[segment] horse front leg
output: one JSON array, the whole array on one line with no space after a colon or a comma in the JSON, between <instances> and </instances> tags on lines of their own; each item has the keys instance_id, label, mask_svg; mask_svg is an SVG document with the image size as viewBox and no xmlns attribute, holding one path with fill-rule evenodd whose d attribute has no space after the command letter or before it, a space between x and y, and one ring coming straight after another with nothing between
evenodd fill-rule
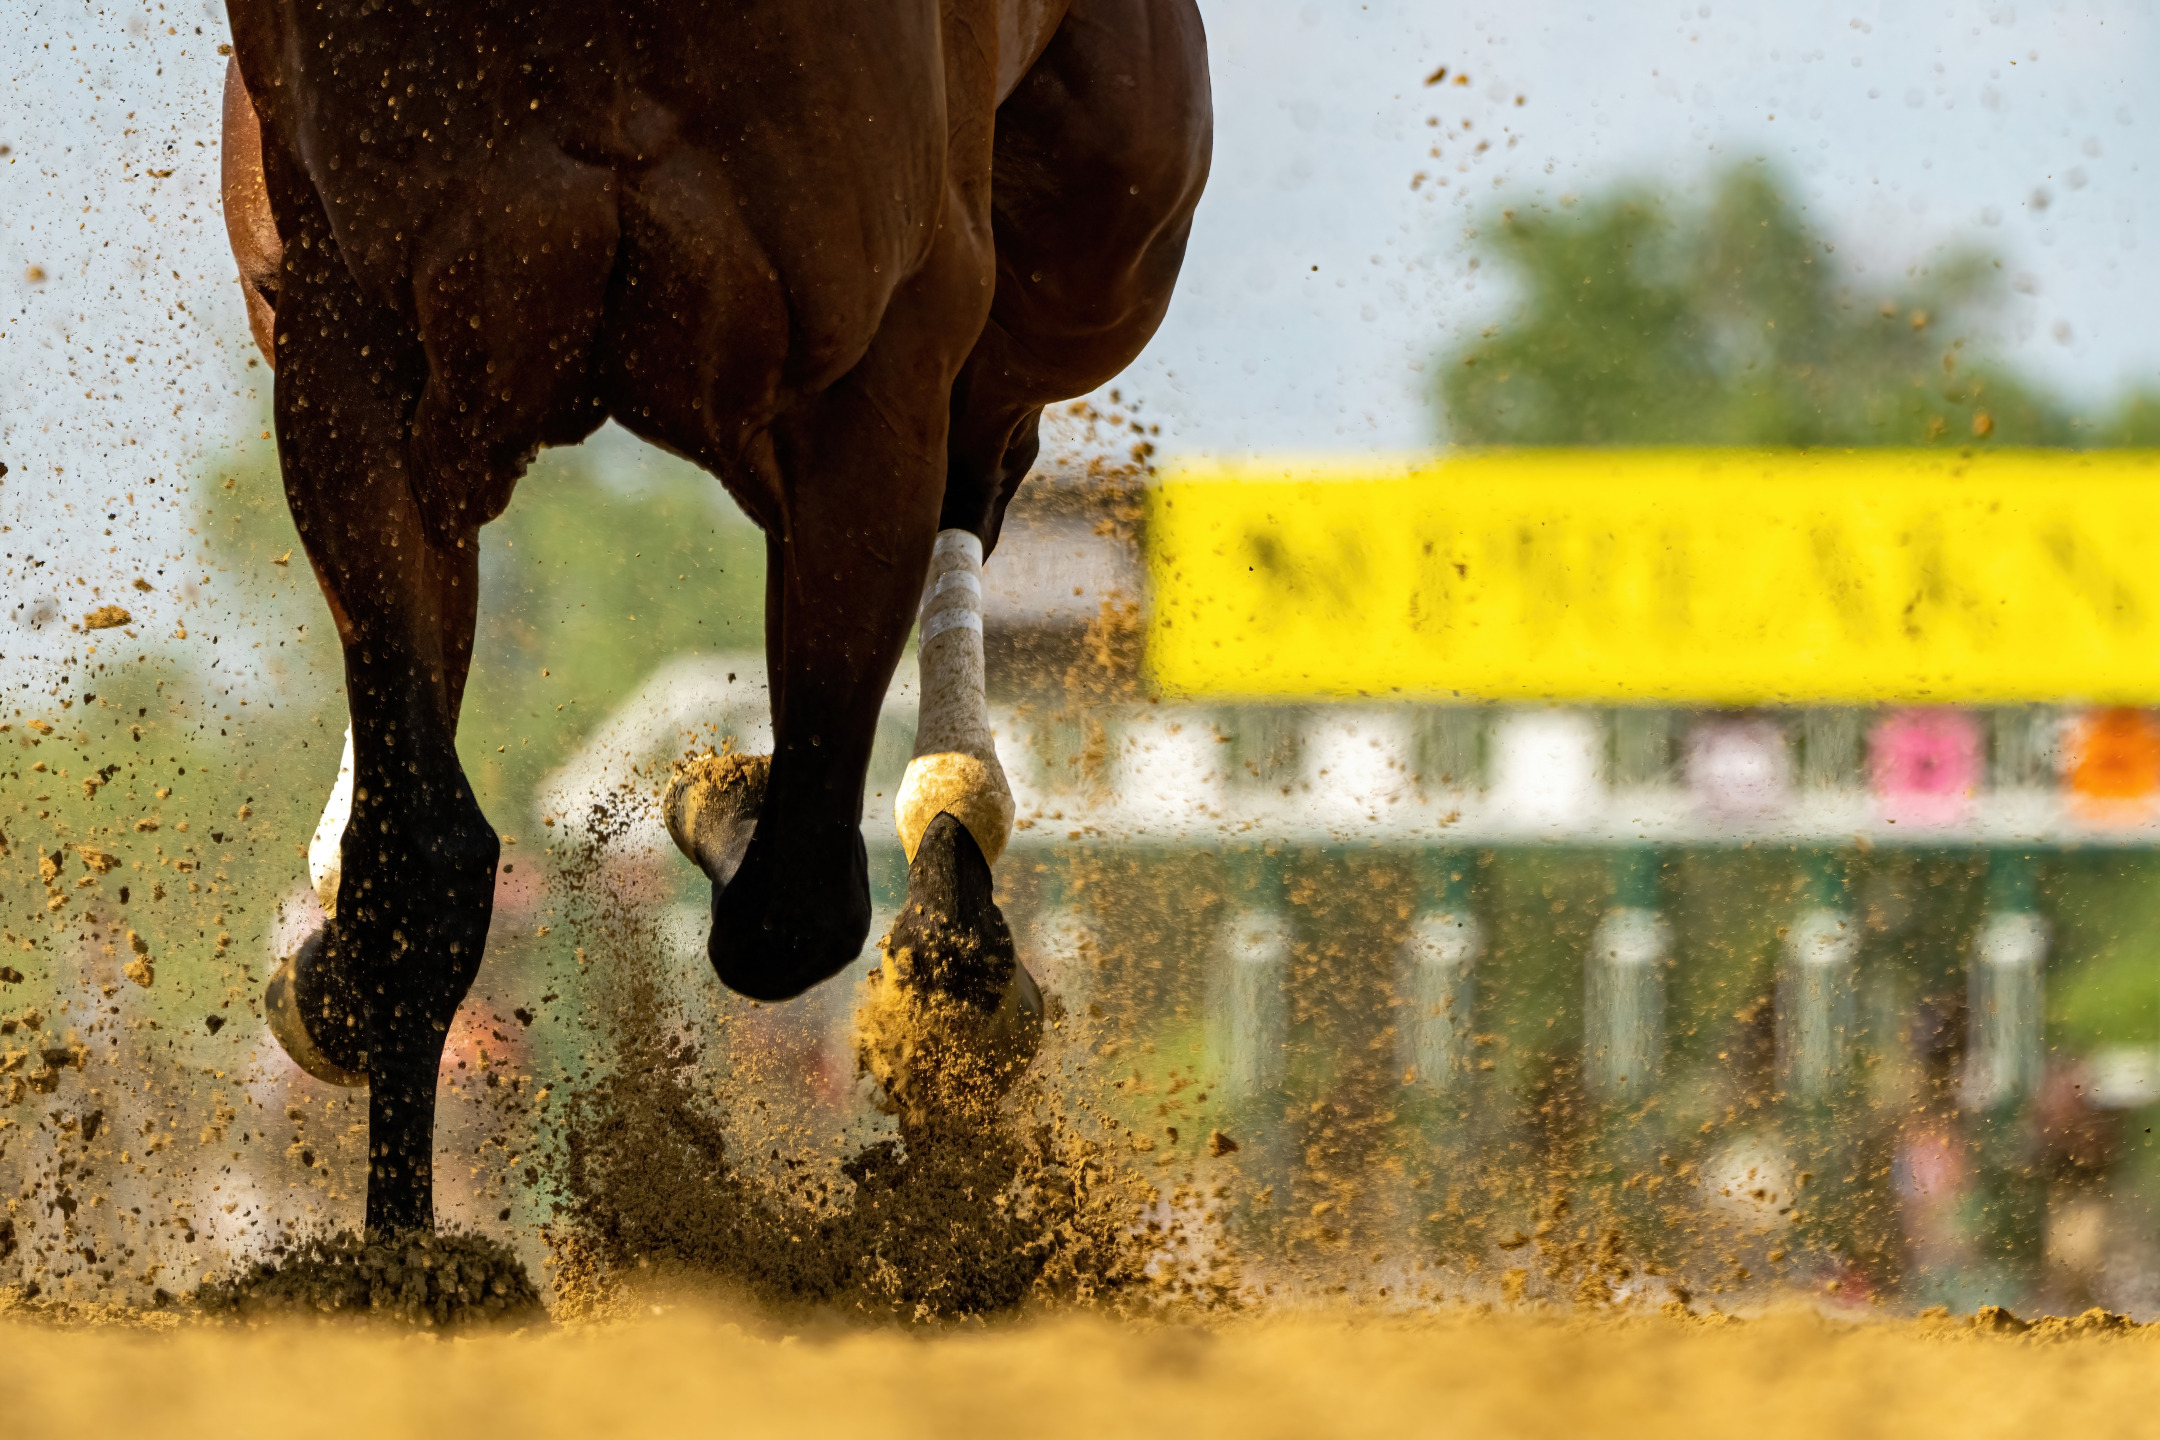
<instances>
[{"instance_id":1,"label":"horse front leg","mask_svg":"<svg viewBox=\"0 0 2160 1440\"><path fill-rule=\"evenodd\" d=\"M432 1156L437 1074L447 1029L480 964L490 918L499 845L457 761L455 735L477 609L478 531L464 526L432 539L422 521L408 469L408 418L420 378L417 347L396 316L369 306L337 264L288 266L278 308L277 426L289 506L339 630L352 725L350 809L341 830L327 926L279 974L269 1008L281 1042L305 1065L308 1053L369 1088L368 1230L383 1234L433 1226Z\"/></svg>"},{"instance_id":2,"label":"horse front leg","mask_svg":"<svg viewBox=\"0 0 2160 1440\"><path fill-rule=\"evenodd\" d=\"M903 787L898 824L909 859L909 901L886 943L877 1003L865 1011L864 1057L902 1111L920 1111L914 1079L966 1069L986 1053L1032 1057L1041 999L1017 964L1009 932L993 901L990 867L1013 828L1013 805L989 730L983 690L979 532L938 533L947 494L951 385L988 312L988 224L948 226L924 269L894 297L868 354L834 386L774 422L760 463L769 468L767 632L775 740L772 758L709 757L680 769L662 805L671 835L715 883L709 956L723 984L755 1000L786 1000L842 970L860 954L871 916L862 823L865 777L884 696L918 610L923 618L923 708L916 756ZM1007 1058L992 1066L1000 1081L1018 1072Z\"/></svg>"},{"instance_id":3,"label":"horse front leg","mask_svg":"<svg viewBox=\"0 0 2160 1440\"><path fill-rule=\"evenodd\" d=\"M907 900L888 937L870 1001L858 1019L860 1054L909 1134L927 1135L949 1120L959 1120L964 1135L1016 1081L1040 1046L1044 1004L1037 983L1019 961L1010 930L994 898L993 866L1012 835L1016 810L989 725L982 617L982 538L976 531L955 527L938 532L919 614L920 705L915 748L895 799L895 824L909 863Z\"/></svg>"},{"instance_id":4,"label":"horse front leg","mask_svg":"<svg viewBox=\"0 0 2160 1440\"><path fill-rule=\"evenodd\" d=\"M709 956L721 981L742 995L768 1002L790 998L837 973L860 955L871 922L867 862L861 827L866 773L886 690L905 646L929 556L942 486L943 402L930 394L918 405L886 408L857 374L812 402L808 413L776 427L771 455L786 501L770 539L767 630L775 744L770 760L727 757L687 771L665 805L671 831L716 885ZM894 412L922 417L924 433L912 434L886 422Z\"/></svg>"}]
</instances>

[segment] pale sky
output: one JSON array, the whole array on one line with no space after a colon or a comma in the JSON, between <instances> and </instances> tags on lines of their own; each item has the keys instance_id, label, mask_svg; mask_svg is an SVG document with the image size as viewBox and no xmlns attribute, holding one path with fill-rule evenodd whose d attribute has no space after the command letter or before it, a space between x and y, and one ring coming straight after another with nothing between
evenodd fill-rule
<instances>
[{"instance_id":1,"label":"pale sky","mask_svg":"<svg viewBox=\"0 0 2160 1440\"><path fill-rule=\"evenodd\" d=\"M1725 166L1763 159L1794 179L1809 223L1885 284L1951 240L1987 245L2032 292L2009 313L2002 349L2070 395L2106 395L2131 378L2160 386L2160 112L2141 92L2160 71L2160 15L2149 1L2038 4L1540 3L1536 0L1377 1L1240 0L1203 6L1210 24L1218 118L1216 168L1171 320L1127 385L1158 402L1183 447L1267 451L1419 448L1438 440L1421 367L1451 336L1506 318L1509 296L1470 273L1472 229L1501 205L1554 204L1638 176L1684 191ZM1467 88L1421 84L1442 63L1472 78ZM1450 183L1410 191L1421 168ZM1445 130L1444 161L1428 158L1430 139Z\"/></svg>"},{"instance_id":2,"label":"pale sky","mask_svg":"<svg viewBox=\"0 0 2160 1440\"><path fill-rule=\"evenodd\" d=\"M1558 204L1626 177L1685 190L1726 165L1764 159L1795 178L1809 221L1884 285L1954 240L1992 246L2021 284L1999 347L2070 397L2092 404L2133 380L2160 386L2160 116L2138 83L2160 72L2160 16L2151 0L2002 4L1606 3L1206 0L1217 107L1217 159L1177 302L1154 345L1121 383L1163 426L1165 452L1406 450L1441 440L1425 398L1432 359L1456 335L1507 319L1510 296L1469 269L1475 226L1500 205ZM257 440L262 404L215 193L223 7L200 0L122 6L81 0L16 0L0 45L0 384L0 526L0 685L45 688L85 639L31 618L42 607L67 617L189 553L179 483L212 452ZM163 591L143 607L168 634L185 597ZM1472 83L1426 88L1422 79L1442 63Z\"/></svg>"}]
</instances>

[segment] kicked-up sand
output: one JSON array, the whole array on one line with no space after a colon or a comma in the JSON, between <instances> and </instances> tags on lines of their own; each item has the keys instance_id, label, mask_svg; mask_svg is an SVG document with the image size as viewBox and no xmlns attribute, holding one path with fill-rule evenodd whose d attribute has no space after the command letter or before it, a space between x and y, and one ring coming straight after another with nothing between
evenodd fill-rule
<instances>
[{"instance_id":1,"label":"kicked-up sand","mask_svg":"<svg viewBox=\"0 0 2160 1440\"><path fill-rule=\"evenodd\" d=\"M639 1316L452 1338L384 1328L321 1326L218 1327L185 1320L164 1330L0 1324L0 1408L8 1434L269 1437L494 1436L509 1440L706 1434L862 1437L1042 1436L1311 1437L1781 1437L2149 1435L2160 1347L2141 1330L2059 1325L2015 1335L1978 1333L1966 1321L1847 1324L1796 1313L1737 1323L1645 1317L1579 1320L1462 1312L1415 1320L1313 1312L1182 1324L1067 1317L929 1332L879 1328L810 1335L704 1308L643 1306Z\"/></svg>"}]
</instances>

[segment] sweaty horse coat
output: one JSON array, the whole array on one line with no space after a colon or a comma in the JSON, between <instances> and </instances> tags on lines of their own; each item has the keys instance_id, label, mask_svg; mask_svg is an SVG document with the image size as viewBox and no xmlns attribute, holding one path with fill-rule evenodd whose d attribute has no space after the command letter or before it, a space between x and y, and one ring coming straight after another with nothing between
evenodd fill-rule
<instances>
[{"instance_id":1,"label":"sweaty horse coat","mask_svg":"<svg viewBox=\"0 0 2160 1440\"><path fill-rule=\"evenodd\" d=\"M226 107L227 215L257 340L276 368L275 417L288 501L344 646L355 761L335 914L294 987L313 1039L333 1066L365 1074L370 1090L370 1227L429 1224L434 1083L444 1034L485 946L498 848L453 748L477 605L479 537L540 445L576 443L609 418L715 474L768 536L767 632L775 750L748 845L716 879L710 954L724 981L751 997L784 999L832 975L861 952L871 913L860 823L872 733L941 529L967 531L994 548L1005 503L1033 461L1041 406L1099 386L1137 355L1166 308L1207 166L1211 118L1201 23L1189 0L228 0L235 43Z\"/></svg>"}]
</instances>

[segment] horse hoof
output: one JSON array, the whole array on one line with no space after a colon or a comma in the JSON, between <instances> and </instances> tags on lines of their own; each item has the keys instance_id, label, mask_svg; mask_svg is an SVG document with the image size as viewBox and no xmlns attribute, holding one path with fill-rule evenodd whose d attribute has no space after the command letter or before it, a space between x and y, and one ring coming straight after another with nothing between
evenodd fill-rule
<instances>
[{"instance_id":1,"label":"horse hoof","mask_svg":"<svg viewBox=\"0 0 2160 1440\"><path fill-rule=\"evenodd\" d=\"M364 1052L353 1052L351 1045L340 1045L327 1037L320 1044L305 1021L300 995L304 982L317 978L313 973L322 962L326 929L316 929L302 943L294 954L280 958L267 981L264 999L267 1026L280 1047L306 1073L327 1083L348 1088L366 1088L367 1082Z\"/></svg>"},{"instance_id":2,"label":"horse hoof","mask_svg":"<svg viewBox=\"0 0 2160 1440\"><path fill-rule=\"evenodd\" d=\"M1006 1079L1006 1089L1032 1063L1042 1044L1045 1007L1043 993L1031 973L1016 960L1013 969L1013 978L983 1034L982 1043L994 1066Z\"/></svg>"},{"instance_id":3,"label":"horse hoof","mask_svg":"<svg viewBox=\"0 0 2160 1440\"><path fill-rule=\"evenodd\" d=\"M857 1020L859 1064L878 1083L888 1110L917 1125L939 1115L984 1114L1013 1087L1039 1050L1043 1032L1043 997L1034 979L1018 961L1009 928L991 896L991 870L970 830L948 812L927 826L909 870L909 901L882 944L882 961Z\"/></svg>"},{"instance_id":4,"label":"horse hoof","mask_svg":"<svg viewBox=\"0 0 2160 1440\"><path fill-rule=\"evenodd\" d=\"M669 834L683 854L704 871L716 887L725 888L740 866L756 825L770 773L771 757L710 753L676 763L662 801L662 816Z\"/></svg>"},{"instance_id":5,"label":"horse hoof","mask_svg":"<svg viewBox=\"0 0 2160 1440\"><path fill-rule=\"evenodd\" d=\"M984 1116L1014 1087L1039 1051L1043 1033L1044 997L1030 973L1016 962L998 1006L986 1014L977 1007L910 986L889 952L880 968L871 972L869 993L856 1016L858 1067L878 1085L878 1108L902 1118L904 1128L918 1128L939 1117Z\"/></svg>"}]
</instances>

